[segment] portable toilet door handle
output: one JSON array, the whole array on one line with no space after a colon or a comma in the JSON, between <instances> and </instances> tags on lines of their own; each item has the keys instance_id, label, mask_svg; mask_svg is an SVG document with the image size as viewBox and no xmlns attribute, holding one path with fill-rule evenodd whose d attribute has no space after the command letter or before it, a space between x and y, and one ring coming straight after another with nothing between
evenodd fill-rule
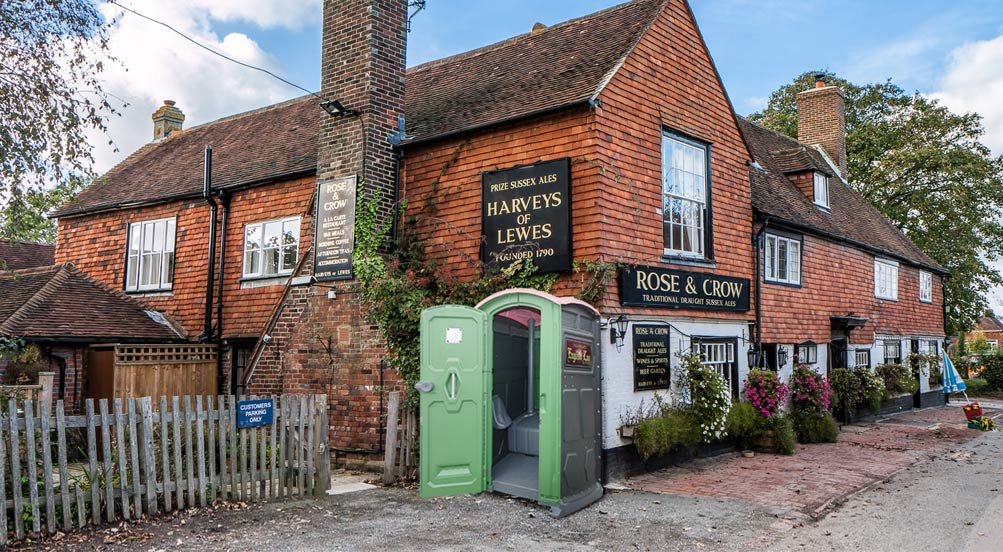
<instances>
[{"instance_id":1,"label":"portable toilet door handle","mask_svg":"<svg viewBox=\"0 0 1003 552\"><path fill-rule=\"evenodd\" d=\"M418 381L414 386L416 390L423 393L427 393L432 391L435 386L433 382L429 381Z\"/></svg>"},{"instance_id":2,"label":"portable toilet door handle","mask_svg":"<svg viewBox=\"0 0 1003 552\"><path fill-rule=\"evenodd\" d=\"M455 371L450 371L446 379L445 385L446 389L445 388L446 397L451 401L456 401L458 382L459 378Z\"/></svg>"}]
</instances>

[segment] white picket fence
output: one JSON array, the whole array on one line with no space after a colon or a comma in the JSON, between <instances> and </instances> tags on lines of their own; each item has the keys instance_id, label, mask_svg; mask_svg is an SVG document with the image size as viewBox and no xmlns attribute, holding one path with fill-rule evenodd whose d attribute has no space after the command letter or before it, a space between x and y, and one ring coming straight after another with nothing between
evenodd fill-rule
<instances>
[{"instance_id":1,"label":"white picket fence","mask_svg":"<svg viewBox=\"0 0 1003 552\"><path fill-rule=\"evenodd\" d=\"M50 534L82 527L196 506L205 506L216 501L252 501L321 494L330 487L330 468L326 395L285 395L274 398L274 420L271 426L237 429L236 397L161 397L156 405L151 398L103 400L85 402L85 416L66 416L61 401L56 402L54 417L47 402L35 406L31 400L9 401L0 416L0 545L32 535ZM79 450L70 450L67 436L78 432Z\"/></svg>"}]
</instances>

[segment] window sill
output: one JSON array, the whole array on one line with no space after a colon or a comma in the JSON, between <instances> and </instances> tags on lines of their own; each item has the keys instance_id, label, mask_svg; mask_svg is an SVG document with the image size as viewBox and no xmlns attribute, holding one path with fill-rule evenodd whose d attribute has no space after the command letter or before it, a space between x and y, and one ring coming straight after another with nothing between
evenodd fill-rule
<instances>
[{"instance_id":1,"label":"window sill","mask_svg":"<svg viewBox=\"0 0 1003 552\"><path fill-rule=\"evenodd\" d=\"M711 268L716 268L716 262L712 259L705 259L682 257L668 256L664 255L660 258L660 262L667 264Z\"/></svg>"},{"instance_id":2,"label":"window sill","mask_svg":"<svg viewBox=\"0 0 1003 552\"><path fill-rule=\"evenodd\" d=\"M162 289L136 290L127 290L123 292L128 295L142 297L169 297L173 296L172 288L164 288Z\"/></svg>"},{"instance_id":3,"label":"window sill","mask_svg":"<svg viewBox=\"0 0 1003 552\"><path fill-rule=\"evenodd\" d=\"M774 280L764 279L764 283L772 285L782 286L787 287L799 288L803 287L801 283L795 283L778 281Z\"/></svg>"},{"instance_id":4,"label":"window sill","mask_svg":"<svg viewBox=\"0 0 1003 552\"><path fill-rule=\"evenodd\" d=\"M932 304L933 302L932 300L928 300L920 299L919 302L925 304Z\"/></svg>"},{"instance_id":5,"label":"window sill","mask_svg":"<svg viewBox=\"0 0 1003 552\"><path fill-rule=\"evenodd\" d=\"M898 302L898 298L893 298L876 296L874 297L879 300L884 301Z\"/></svg>"},{"instance_id":6,"label":"window sill","mask_svg":"<svg viewBox=\"0 0 1003 552\"><path fill-rule=\"evenodd\" d=\"M286 285L289 280L289 275L276 275L274 276L265 276L245 277L240 279L240 289L250 289L262 287L279 286Z\"/></svg>"}]
</instances>

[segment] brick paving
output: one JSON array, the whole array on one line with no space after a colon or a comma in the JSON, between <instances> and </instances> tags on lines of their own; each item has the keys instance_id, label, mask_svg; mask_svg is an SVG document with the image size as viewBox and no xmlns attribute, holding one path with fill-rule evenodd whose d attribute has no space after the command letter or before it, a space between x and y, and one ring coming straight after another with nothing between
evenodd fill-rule
<instances>
[{"instance_id":1,"label":"brick paving","mask_svg":"<svg viewBox=\"0 0 1003 552\"><path fill-rule=\"evenodd\" d=\"M660 494L709 497L749 502L777 511L811 514L837 499L879 481L932 455L949 450L977 436L977 431L967 429L960 404L947 407L906 413L871 422L844 427L836 444L798 445L796 455L788 456L758 453L750 459L735 453L704 459L631 478L626 484L629 488Z\"/></svg>"}]
</instances>

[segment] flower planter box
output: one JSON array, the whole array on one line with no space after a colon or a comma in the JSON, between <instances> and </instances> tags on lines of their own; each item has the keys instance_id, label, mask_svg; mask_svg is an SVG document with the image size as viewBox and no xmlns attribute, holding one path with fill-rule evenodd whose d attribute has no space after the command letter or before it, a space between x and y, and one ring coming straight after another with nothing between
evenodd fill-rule
<instances>
[{"instance_id":1,"label":"flower planter box","mask_svg":"<svg viewBox=\"0 0 1003 552\"><path fill-rule=\"evenodd\" d=\"M619 435L622 439L626 439L633 440L636 432L637 424L626 424L621 426L618 430Z\"/></svg>"}]
</instances>

